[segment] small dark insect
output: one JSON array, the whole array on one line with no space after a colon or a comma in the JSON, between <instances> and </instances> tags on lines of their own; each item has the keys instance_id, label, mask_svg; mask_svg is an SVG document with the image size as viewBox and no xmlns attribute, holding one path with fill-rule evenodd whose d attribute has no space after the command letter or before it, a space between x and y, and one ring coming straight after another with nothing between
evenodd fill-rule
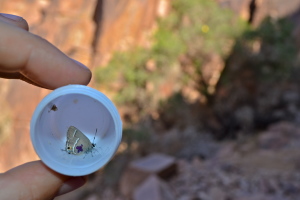
<instances>
[{"instance_id":1,"label":"small dark insect","mask_svg":"<svg viewBox=\"0 0 300 200\"><path fill-rule=\"evenodd\" d=\"M57 111L58 109L58 108L54 103L53 105L49 111L47 112L53 111Z\"/></svg>"}]
</instances>

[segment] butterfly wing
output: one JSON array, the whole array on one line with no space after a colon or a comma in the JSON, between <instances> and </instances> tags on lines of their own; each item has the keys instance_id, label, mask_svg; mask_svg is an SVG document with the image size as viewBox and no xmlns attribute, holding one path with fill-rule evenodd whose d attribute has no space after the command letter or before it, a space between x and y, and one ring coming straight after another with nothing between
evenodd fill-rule
<instances>
[{"instance_id":1,"label":"butterfly wing","mask_svg":"<svg viewBox=\"0 0 300 200\"><path fill-rule=\"evenodd\" d=\"M69 154L80 155L89 151L92 147L92 145L90 141L80 130L73 126L70 126L67 132L67 138L66 145L65 149Z\"/></svg>"}]
</instances>

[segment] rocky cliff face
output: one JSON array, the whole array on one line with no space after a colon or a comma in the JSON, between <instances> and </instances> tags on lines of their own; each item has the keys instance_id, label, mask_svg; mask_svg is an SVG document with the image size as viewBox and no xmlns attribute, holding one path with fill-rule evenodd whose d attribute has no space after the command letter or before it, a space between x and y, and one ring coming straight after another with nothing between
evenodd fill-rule
<instances>
[{"instance_id":1,"label":"rocky cliff face","mask_svg":"<svg viewBox=\"0 0 300 200\"><path fill-rule=\"evenodd\" d=\"M0 12L10 13L23 16L29 23L30 27L30 31L46 39L68 55L91 67L95 67L103 64L112 52L116 50L127 50L130 46L139 45L146 46L148 41L147 37L154 27L156 18L166 13L168 0L128 0L124 1L108 0L92 0L86 1L82 0L66 1L32 0L34 1L16 1L0 0Z\"/></svg>"}]
</instances>

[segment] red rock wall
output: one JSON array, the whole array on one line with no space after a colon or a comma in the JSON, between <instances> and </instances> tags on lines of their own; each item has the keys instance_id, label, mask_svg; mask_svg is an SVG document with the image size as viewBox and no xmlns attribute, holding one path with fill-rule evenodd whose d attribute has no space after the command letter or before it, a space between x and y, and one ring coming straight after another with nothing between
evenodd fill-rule
<instances>
[{"instance_id":1,"label":"red rock wall","mask_svg":"<svg viewBox=\"0 0 300 200\"><path fill-rule=\"evenodd\" d=\"M103 7L103 14L102 23L100 28L99 35L96 39L95 46L95 66L107 62L110 56L110 52L117 50L126 50L131 47L137 45L141 46L145 46L149 45L149 36L154 28L155 20L157 16L158 4L159 0L147 0L143 1L139 0L123 1L118 1L114 0L112 1L106 1Z\"/></svg>"}]
</instances>

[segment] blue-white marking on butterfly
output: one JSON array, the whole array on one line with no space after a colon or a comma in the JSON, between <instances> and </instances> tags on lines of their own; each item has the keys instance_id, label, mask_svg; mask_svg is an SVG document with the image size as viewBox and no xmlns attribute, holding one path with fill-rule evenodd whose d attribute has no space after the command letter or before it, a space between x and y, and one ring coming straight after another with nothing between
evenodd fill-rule
<instances>
[{"instance_id":1,"label":"blue-white marking on butterfly","mask_svg":"<svg viewBox=\"0 0 300 200\"><path fill-rule=\"evenodd\" d=\"M78 155L86 154L90 152L92 153L93 148L97 145L93 142L90 142L90 141L80 130L73 126L70 126L67 132L67 139L65 147L65 151L69 154ZM95 133L94 140L97 132L97 128Z\"/></svg>"}]
</instances>

